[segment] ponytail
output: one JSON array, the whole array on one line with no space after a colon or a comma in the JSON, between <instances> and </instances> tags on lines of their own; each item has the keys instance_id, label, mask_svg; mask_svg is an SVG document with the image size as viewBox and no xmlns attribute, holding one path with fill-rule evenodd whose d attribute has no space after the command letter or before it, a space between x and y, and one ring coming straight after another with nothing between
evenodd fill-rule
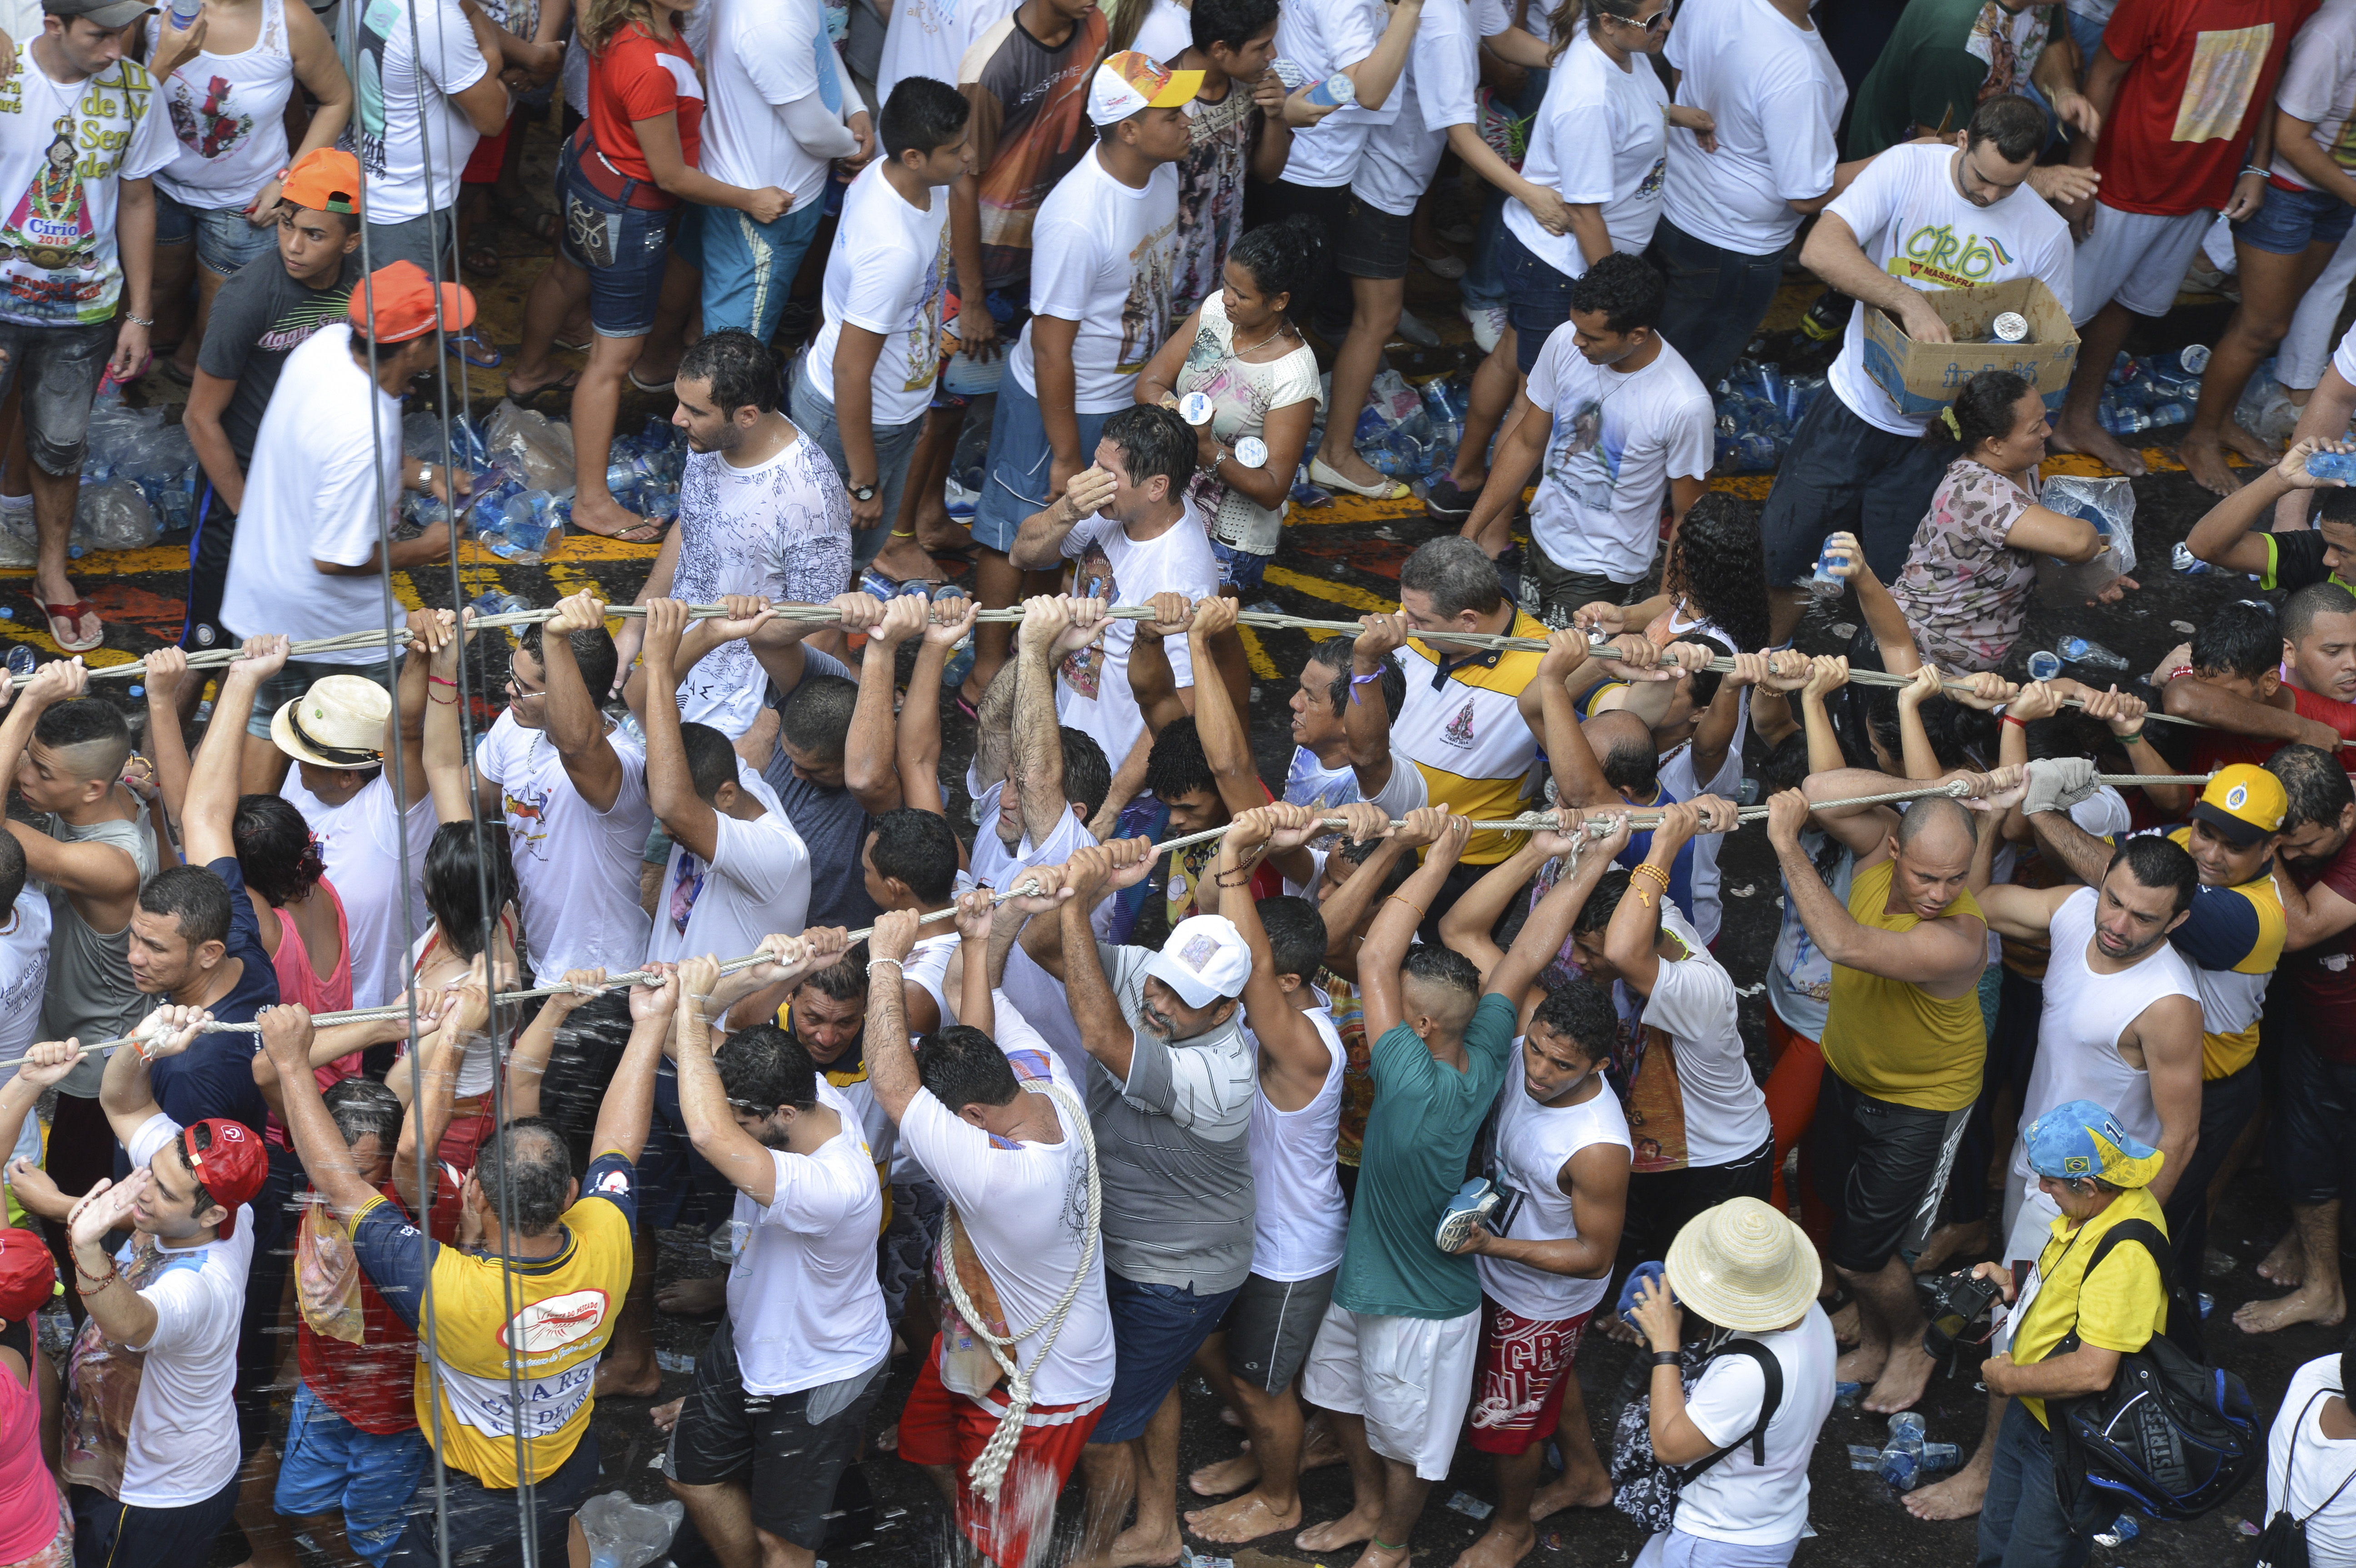
<instances>
[{"instance_id":1,"label":"ponytail","mask_svg":"<svg viewBox=\"0 0 2356 1568\"><path fill-rule=\"evenodd\" d=\"M2015 406L2034 389L2024 378L2009 371L1992 370L1977 372L1965 382L1953 403L1927 425L1923 438L1926 444L1945 450L1950 459L1973 456L1984 442L2008 435L2013 426Z\"/></svg>"}]
</instances>

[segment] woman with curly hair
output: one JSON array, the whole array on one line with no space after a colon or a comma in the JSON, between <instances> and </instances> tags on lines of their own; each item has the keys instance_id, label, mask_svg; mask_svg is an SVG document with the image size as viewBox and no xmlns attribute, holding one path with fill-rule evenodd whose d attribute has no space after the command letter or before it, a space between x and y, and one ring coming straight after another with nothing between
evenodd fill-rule
<instances>
[{"instance_id":1,"label":"woman with curly hair","mask_svg":"<svg viewBox=\"0 0 2356 1568\"><path fill-rule=\"evenodd\" d=\"M1770 646L1771 635L1762 546L1754 506L1739 497L1712 491L1697 500L1670 541L1663 569L1662 592L1625 607L1599 601L1583 607L1574 615L1574 625L1612 634L1638 629L1658 647L1700 635L1711 636L1738 653L1760 651Z\"/></svg>"}]
</instances>

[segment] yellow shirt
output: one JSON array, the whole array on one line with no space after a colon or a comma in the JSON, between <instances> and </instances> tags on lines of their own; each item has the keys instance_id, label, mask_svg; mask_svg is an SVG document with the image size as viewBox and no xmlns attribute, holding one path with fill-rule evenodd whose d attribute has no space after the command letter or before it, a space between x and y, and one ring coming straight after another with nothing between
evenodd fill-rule
<instances>
[{"instance_id":1,"label":"yellow shirt","mask_svg":"<svg viewBox=\"0 0 2356 1568\"><path fill-rule=\"evenodd\" d=\"M2167 1234L2161 1208L2146 1188L2121 1192L2102 1213L2076 1227L2066 1216L2055 1219L2036 1267L2040 1288L2013 1336L2011 1356L2016 1365L2029 1365L2046 1359L2074 1328L2081 1342L2126 1354L2141 1350L2167 1325L2167 1285L2150 1251L2130 1240L2118 1245L2104 1259L2090 1285L2085 1273L2103 1235L2120 1221L2141 1219ZM2040 1422L2050 1425L2042 1399L2023 1397L2022 1402Z\"/></svg>"},{"instance_id":2,"label":"yellow shirt","mask_svg":"<svg viewBox=\"0 0 2356 1568\"><path fill-rule=\"evenodd\" d=\"M1822 1050L1826 1064L1848 1085L1874 1098L1932 1111L1949 1112L1968 1108L1978 1097L1987 1043L1983 1016L1976 989L1950 1000L1936 999L1914 983L1878 976L1835 963ZM1922 921L1912 912L1891 914L1887 908L1896 863L1887 861L1854 876L1847 908L1867 929L1901 933L1913 930ZM1938 918L1984 918L1975 898L1965 890Z\"/></svg>"},{"instance_id":3,"label":"yellow shirt","mask_svg":"<svg viewBox=\"0 0 2356 1568\"><path fill-rule=\"evenodd\" d=\"M2202 1076L2205 1082L2222 1079L2250 1065L2257 1049L2260 1016L2267 986L2286 944L2286 920L2269 862L2254 880L2230 888L2201 886L2186 921L2170 934L2170 941L2193 968L2203 1015ZM2190 827L2170 833L2170 841L2189 849Z\"/></svg>"},{"instance_id":4,"label":"yellow shirt","mask_svg":"<svg viewBox=\"0 0 2356 1568\"><path fill-rule=\"evenodd\" d=\"M1517 816L1539 798L1537 738L1519 707L1519 696L1536 677L1541 654L1533 650L1504 650L1493 653L1444 653L1416 639L1400 650L1408 683L1405 702L1391 729L1393 751L1415 764L1423 777L1430 803L1474 819L1497 820ZM1523 834L1484 830L1472 835L1460 860L1466 865L1494 865L1509 857L1523 841ZM1547 628L1518 610L1506 635L1544 639Z\"/></svg>"}]
</instances>

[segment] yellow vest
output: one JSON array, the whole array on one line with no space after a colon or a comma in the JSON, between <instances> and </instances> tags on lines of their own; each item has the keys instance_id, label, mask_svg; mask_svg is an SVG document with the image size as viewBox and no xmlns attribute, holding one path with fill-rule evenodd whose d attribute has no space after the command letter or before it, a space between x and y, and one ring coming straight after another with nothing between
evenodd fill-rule
<instances>
[{"instance_id":1,"label":"yellow vest","mask_svg":"<svg viewBox=\"0 0 2356 1568\"><path fill-rule=\"evenodd\" d=\"M1951 1000L1936 999L1914 983L1880 977L1835 963L1822 1050L1826 1065L1852 1088L1878 1099L1933 1111L1952 1112L1971 1106L1979 1093L1987 1044L1984 1019L1976 990ZM1896 863L1887 861L1855 875L1847 905L1850 915L1867 929L1901 933L1915 929L1921 918L1911 912L1892 914L1886 910ZM1984 918L1973 896L1965 890L1939 918Z\"/></svg>"}]
</instances>

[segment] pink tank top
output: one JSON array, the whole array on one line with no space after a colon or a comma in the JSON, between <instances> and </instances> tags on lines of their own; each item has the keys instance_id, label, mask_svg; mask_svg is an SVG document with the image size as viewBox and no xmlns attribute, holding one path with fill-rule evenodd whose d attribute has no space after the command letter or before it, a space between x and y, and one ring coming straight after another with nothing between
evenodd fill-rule
<instances>
[{"instance_id":1,"label":"pink tank top","mask_svg":"<svg viewBox=\"0 0 2356 1568\"><path fill-rule=\"evenodd\" d=\"M0 1563L18 1563L40 1553L58 1534L58 1487L41 1455L39 1403L37 1392L13 1374L0 1369Z\"/></svg>"},{"instance_id":2,"label":"pink tank top","mask_svg":"<svg viewBox=\"0 0 2356 1568\"><path fill-rule=\"evenodd\" d=\"M324 895L335 910L339 953L331 973L322 981L313 965L297 923L280 910L270 910L279 920L280 941L272 960L283 1004L305 1005L313 1015L349 1010L354 1001L348 921L340 897L328 879L322 875L314 897ZM361 1070L361 1053L354 1052L313 1070L321 1090ZM273 1116L265 1132L266 1142L281 1147L291 1146L277 1118Z\"/></svg>"}]
</instances>

